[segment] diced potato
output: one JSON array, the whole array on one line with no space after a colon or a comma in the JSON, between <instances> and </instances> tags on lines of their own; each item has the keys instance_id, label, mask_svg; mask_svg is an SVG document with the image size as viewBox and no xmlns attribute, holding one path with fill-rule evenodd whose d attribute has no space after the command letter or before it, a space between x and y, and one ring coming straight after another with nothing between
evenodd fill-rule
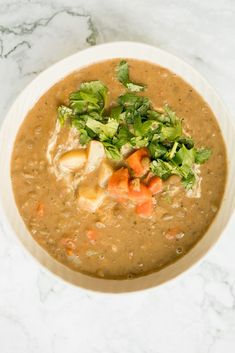
<instances>
[{"instance_id":1,"label":"diced potato","mask_svg":"<svg viewBox=\"0 0 235 353\"><path fill-rule=\"evenodd\" d=\"M126 157L133 151L133 147L129 146L131 145L127 143L128 144L123 145L121 149L121 154L125 157Z\"/></svg>"},{"instance_id":2,"label":"diced potato","mask_svg":"<svg viewBox=\"0 0 235 353\"><path fill-rule=\"evenodd\" d=\"M105 193L104 190L99 187L81 186L80 187L78 191L78 204L80 208L86 211L90 212L94 212L101 206L103 202L105 197Z\"/></svg>"},{"instance_id":3,"label":"diced potato","mask_svg":"<svg viewBox=\"0 0 235 353\"><path fill-rule=\"evenodd\" d=\"M59 166L63 169L72 172L74 172L80 169L85 165L87 158L86 151L84 150L72 150L67 152L66 152L60 157L59 162Z\"/></svg>"},{"instance_id":4,"label":"diced potato","mask_svg":"<svg viewBox=\"0 0 235 353\"><path fill-rule=\"evenodd\" d=\"M98 182L99 186L103 188L106 187L109 179L113 173L113 169L110 164L109 164L105 161L103 161L100 166L98 176Z\"/></svg>"},{"instance_id":5,"label":"diced potato","mask_svg":"<svg viewBox=\"0 0 235 353\"><path fill-rule=\"evenodd\" d=\"M105 156L105 151L102 143L98 141L91 141L88 146L87 153L87 161L85 169L86 174L87 173L89 173L93 171L97 168L98 168L102 160Z\"/></svg>"}]
</instances>

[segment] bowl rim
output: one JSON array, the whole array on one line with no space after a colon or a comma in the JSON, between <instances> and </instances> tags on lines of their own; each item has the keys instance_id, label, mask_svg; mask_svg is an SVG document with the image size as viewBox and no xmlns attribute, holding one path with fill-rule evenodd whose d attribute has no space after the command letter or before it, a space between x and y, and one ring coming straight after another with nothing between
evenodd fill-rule
<instances>
[{"instance_id":1,"label":"bowl rim","mask_svg":"<svg viewBox=\"0 0 235 353\"><path fill-rule=\"evenodd\" d=\"M61 280L88 290L103 292L123 293L149 289L178 278L187 272L196 265L200 263L208 252L215 244L228 227L232 217L233 211L231 211L229 216L222 229L203 254L195 259L187 266L183 270L176 273L172 270L172 274L166 279L158 280L158 284L154 277L158 276L164 269L154 273L133 279L123 280L113 280L91 277L71 270L59 263L59 269L57 261L45 252L35 240L33 240L36 246L41 248L40 255L47 258L42 261L32 253L22 241L14 229L6 214L1 197L0 198L0 221L5 229L10 233L14 235L36 262L40 264L45 269ZM67 71L66 75L58 77L55 81L43 90L45 92L52 86L70 73L80 69L91 64L90 62L75 69L73 68L69 71L70 62L78 58L87 53L92 56L92 55L100 57L100 53L110 51L106 58L92 60L94 63L110 59L116 57L123 57L144 60L157 64L158 63L147 59L141 59L128 54L138 51L155 52L155 55L161 55L169 60L170 63L174 62L180 65L204 85L219 104L229 123L229 127L235 137L235 125L231 116L223 102L215 90L204 78L201 74L196 71L193 67L176 56L162 49L147 44L128 41L121 42L113 42L102 44L82 50L52 65L42 72L25 87L15 100L5 117L0 130L0 141L2 141L7 127L12 116L12 113L19 103L38 82L42 81L51 75L56 75L57 70L61 67L66 67ZM127 55L115 56L111 55L116 51L126 51ZM82 277L77 281L71 280L75 273ZM28 112L42 94L40 94L28 108ZM167 65L158 64L174 72L176 71L168 67L169 63L167 61ZM170 270L181 259L166 267ZM56 262L54 267L47 266L47 262ZM65 276L60 274L62 270L69 273ZM190 256L192 249L183 257ZM18 130L25 116L24 115L17 129ZM223 198L220 208L220 212L224 203ZM216 219L213 220L212 225L216 222L218 215L217 213ZM234 211L234 199L232 200L232 207ZM220 127L220 122L216 114L217 121ZM28 231L25 232L31 237L29 238L33 239ZM187 78L180 76L187 82ZM202 238L207 236L208 230ZM230 165L228 165L228 174L230 169ZM199 90L193 85L193 89ZM225 145L227 150L227 144L225 140ZM232 146L233 151L235 146ZM207 99L205 99L210 106ZM228 179L226 189L228 186Z\"/></svg>"}]
</instances>

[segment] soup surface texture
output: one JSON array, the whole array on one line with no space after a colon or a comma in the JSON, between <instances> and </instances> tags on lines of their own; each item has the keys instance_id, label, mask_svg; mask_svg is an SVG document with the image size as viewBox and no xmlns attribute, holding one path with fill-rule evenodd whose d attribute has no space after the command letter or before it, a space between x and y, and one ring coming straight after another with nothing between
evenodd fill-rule
<instances>
[{"instance_id":1,"label":"soup surface texture","mask_svg":"<svg viewBox=\"0 0 235 353\"><path fill-rule=\"evenodd\" d=\"M213 114L207 104L194 89L178 76L166 69L150 63L127 59L130 77L133 82L143 83L146 89L136 95L149 97L155 110L161 109L166 102L182 120L184 134L192 137L197 147L208 147L212 152L210 158L203 164L197 167L197 181L192 190L186 190L179 177L174 175L161 181L160 192L153 193L153 210L142 215L144 203L126 202L125 198L115 198L102 183L107 184L107 180L100 181L101 176L100 163L107 163L104 173L110 173L109 178L113 171L122 169L128 172L125 162L113 161L101 155L98 159L99 151L94 149L94 165L85 166L91 147L81 146L78 131L67 124L60 125L57 118L57 111L60 104L68 105L70 93L78 90L82 82L100 80L108 89L108 106L112 106L119 96L127 92L127 88L116 78L116 68L121 59L114 59L91 65L71 74L56 84L46 92L29 112L18 132L12 156L11 176L16 202L20 213L33 238L53 257L70 268L93 276L118 279L140 276L153 271L157 271L175 261L189 251L205 233L218 211L223 195L226 179L226 152L219 127ZM79 151L79 155L69 159L65 159L67 151ZM139 187L139 179L131 182L134 189ZM75 169L73 163L80 163L83 169ZM134 151L127 150L127 156ZM108 188L112 187L110 181Z\"/></svg>"}]
</instances>

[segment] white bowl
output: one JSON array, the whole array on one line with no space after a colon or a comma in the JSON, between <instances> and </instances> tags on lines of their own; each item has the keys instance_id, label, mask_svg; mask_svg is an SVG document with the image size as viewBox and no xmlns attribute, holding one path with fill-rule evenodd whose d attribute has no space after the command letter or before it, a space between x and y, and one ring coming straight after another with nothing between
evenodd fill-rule
<instances>
[{"instance_id":1,"label":"white bowl","mask_svg":"<svg viewBox=\"0 0 235 353\"><path fill-rule=\"evenodd\" d=\"M145 44L130 42L116 42L95 46L77 53L63 60L47 69L28 85L18 97L5 118L0 134L0 161L1 179L0 198L1 220L7 230L14 233L35 259L52 272L66 281L78 286L98 291L109 292L122 292L139 290L159 285L173 278L182 273L204 256L222 234L232 215L234 207L235 177L235 145L234 141L235 131L232 120L223 104L211 86L191 67L178 58L162 50ZM16 206L13 193L10 174L10 167L11 157L14 141L18 130L28 111L47 90L58 81L72 72L95 62L118 57L131 58L148 61L166 67L180 76L197 90L210 106L216 117L222 132L226 144L228 160L228 178L225 192L221 207L216 218L205 235L192 250L173 264L156 273L130 280L109 280L93 278L73 271L62 265L45 252L33 239L25 226Z\"/></svg>"}]
</instances>

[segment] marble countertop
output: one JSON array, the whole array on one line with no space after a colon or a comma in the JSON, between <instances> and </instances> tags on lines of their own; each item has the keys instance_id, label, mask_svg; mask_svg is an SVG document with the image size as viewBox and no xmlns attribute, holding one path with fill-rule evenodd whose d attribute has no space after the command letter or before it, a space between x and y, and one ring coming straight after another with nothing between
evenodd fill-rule
<instances>
[{"instance_id":1,"label":"marble countertop","mask_svg":"<svg viewBox=\"0 0 235 353\"><path fill-rule=\"evenodd\" d=\"M113 353L125 352L132 353L212 353L231 352L235 345L235 217L222 238L202 263L177 280L158 288L143 292L121 295L105 295L87 292L63 283L41 269L22 249L15 240L0 227L0 352L5 353L65 353L88 353L92 352ZM65 0L0 0L0 117L1 121L18 93L40 72L56 61L88 46L109 41L124 40L135 40L155 45L176 54L192 65L208 79L222 97L235 118L234 88L235 84L235 2L231 0L216 0L212 1L196 0L142 0L125 1L119 0Z\"/></svg>"}]
</instances>

